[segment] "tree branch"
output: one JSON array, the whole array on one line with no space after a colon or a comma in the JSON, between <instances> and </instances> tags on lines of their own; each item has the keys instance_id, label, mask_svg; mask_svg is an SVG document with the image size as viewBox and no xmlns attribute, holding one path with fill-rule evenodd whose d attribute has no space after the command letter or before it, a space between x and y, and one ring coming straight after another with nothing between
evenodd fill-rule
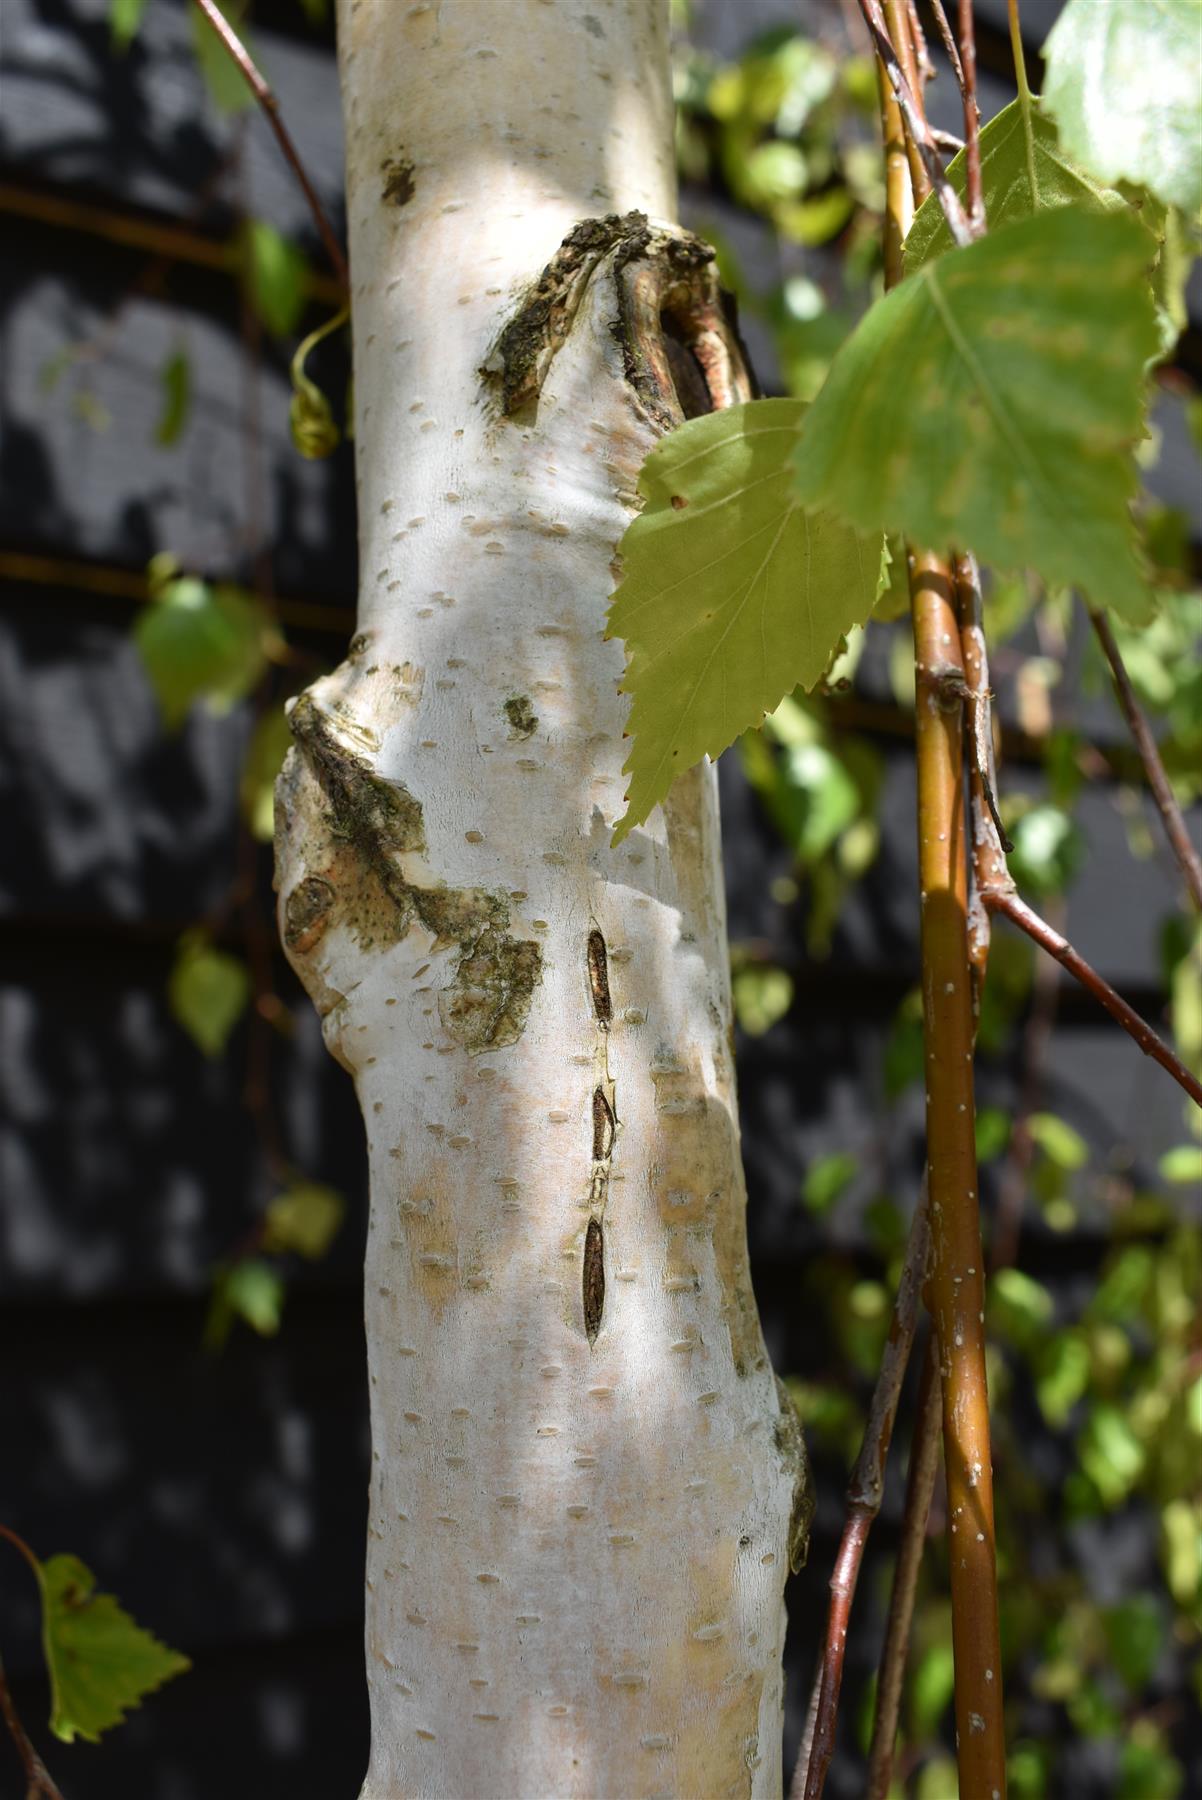
<instances>
[{"instance_id":1,"label":"tree branch","mask_svg":"<svg viewBox=\"0 0 1202 1800\"><path fill-rule=\"evenodd\" d=\"M1171 846L1195 906L1202 910L1202 859L1190 838L1180 806L1174 794L1149 725L1140 707L1108 619L1100 610L1090 609L1090 618L1111 669L1119 702L1138 750Z\"/></svg>"},{"instance_id":2,"label":"tree branch","mask_svg":"<svg viewBox=\"0 0 1202 1800\"><path fill-rule=\"evenodd\" d=\"M1202 1106L1202 1085L1148 1024L1125 1002L1099 973L1081 957L1069 942L1022 900L1011 882L1006 885L994 885L983 890L981 898L990 912L1002 914L1023 931L1079 981L1128 1033L1145 1053L1165 1069L1198 1106Z\"/></svg>"},{"instance_id":3,"label":"tree branch","mask_svg":"<svg viewBox=\"0 0 1202 1800\"><path fill-rule=\"evenodd\" d=\"M791 1800L821 1800L834 1745L849 1616L867 1539L882 1502L886 1461L915 1331L930 1242L926 1183L913 1216L889 1334L870 1406L861 1448L849 1485L847 1513L842 1540L830 1583L831 1596L826 1636L813 1713L814 1725L807 1750L803 1747L790 1789Z\"/></svg>"},{"instance_id":4,"label":"tree branch","mask_svg":"<svg viewBox=\"0 0 1202 1800\"><path fill-rule=\"evenodd\" d=\"M25 1800L64 1800L61 1792L49 1773L25 1731L15 1706L2 1660L0 1662L0 1712L15 1745L25 1771L26 1785Z\"/></svg>"},{"instance_id":5,"label":"tree branch","mask_svg":"<svg viewBox=\"0 0 1202 1800\"><path fill-rule=\"evenodd\" d=\"M895 1567L884 1644L879 1668L872 1742L870 1749L865 1800L887 1800L892 1784L892 1769L914 1607L932 1500L940 1463L941 1437L941 1391L936 1343L932 1336L924 1360L910 1459L898 1555Z\"/></svg>"},{"instance_id":6,"label":"tree branch","mask_svg":"<svg viewBox=\"0 0 1202 1800\"><path fill-rule=\"evenodd\" d=\"M257 68L239 37L213 0L196 0L197 5L243 76L269 123L281 150L303 191L319 235L344 290L349 287L349 271L344 253L324 208L310 180L280 113L277 97Z\"/></svg>"},{"instance_id":7,"label":"tree branch","mask_svg":"<svg viewBox=\"0 0 1202 1800\"><path fill-rule=\"evenodd\" d=\"M929 185L936 194L955 243L963 247L972 242L977 235L956 193L947 179L937 145L926 120L924 111L901 67L897 51L886 27L879 0L859 0L859 6L897 99L908 133Z\"/></svg>"}]
</instances>

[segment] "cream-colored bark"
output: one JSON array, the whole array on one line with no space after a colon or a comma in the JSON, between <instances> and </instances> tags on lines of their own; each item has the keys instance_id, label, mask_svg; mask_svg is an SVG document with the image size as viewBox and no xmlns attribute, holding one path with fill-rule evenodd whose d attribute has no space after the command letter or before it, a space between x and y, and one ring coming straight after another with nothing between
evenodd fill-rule
<instances>
[{"instance_id":1,"label":"cream-colored bark","mask_svg":"<svg viewBox=\"0 0 1202 1800\"><path fill-rule=\"evenodd\" d=\"M339 0L351 239L362 580L358 633L345 663L297 704L278 811L281 925L289 952L323 1015L328 1046L356 1077L372 1167L365 1300L373 1433L366 1615L373 1748L363 1798L776 1795L780 1787L782 1607L797 1464L747 1282L714 780L708 768L680 779L669 807L611 850L623 795L622 647L602 640L615 551L631 512L638 467L674 407L658 310L683 318L714 395L728 347L700 246L661 222L674 208L666 0Z\"/></svg>"}]
</instances>

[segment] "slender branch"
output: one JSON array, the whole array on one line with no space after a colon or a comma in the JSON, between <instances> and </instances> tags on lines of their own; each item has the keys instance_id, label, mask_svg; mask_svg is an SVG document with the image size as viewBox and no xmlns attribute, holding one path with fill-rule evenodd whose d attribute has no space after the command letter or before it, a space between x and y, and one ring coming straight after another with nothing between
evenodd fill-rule
<instances>
[{"instance_id":1,"label":"slender branch","mask_svg":"<svg viewBox=\"0 0 1202 1800\"><path fill-rule=\"evenodd\" d=\"M918 71L924 84L935 79L936 69L930 55L917 7L916 0L907 0L907 14L910 38L913 48Z\"/></svg>"},{"instance_id":2,"label":"slender branch","mask_svg":"<svg viewBox=\"0 0 1202 1800\"><path fill-rule=\"evenodd\" d=\"M284 157L291 168L303 192L329 259L344 289L349 286L349 273L346 260L336 234L312 184L281 116L277 97L257 68L239 37L213 0L195 0L198 6L240 72L266 116Z\"/></svg>"},{"instance_id":3,"label":"slender branch","mask_svg":"<svg viewBox=\"0 0 1202 1800\"><path fill-rule=\"evenodd\" d=\"M963 94L965 82L964 73L957 44L941 0L930 0L931 8L943 48L949 60L958 86Z\"/></svg>"},{"instance_id":4,"label":"slender branch","mask_svg":"<svg viewBox=\"0 0 1202 1800\"><path fill-rule=\"evenodd\" d=\"M972 0L959 0L959 34L962 71L961 90L965 128L965 151L966 193L970 223L978 235L985 231L986 221L980 162L980 111L977 96L975 35L973 25Z\"/></svg>"},{"instance_id":5,"label":"slender branch","mask_svg":"<svg viewBox=\"0 0 1202 1800\"><path fill-rule=\"evenodd\" d=\"M898 101L910 140L921 163L929 187L936 193L953 238L957 245L966 246L977 235L956 193L947 179L939 152L921 105L899 62L898 53L886 27L879 0L859 0L860 9Z\"/></svg>"},{"instance_id":6,"label":"slender branch","mask_svg":"<svg viewBox=\"0 0 1202 1800\"><path fill-rule=\"evenodd\" d=\"M1192 842L1179 804L1174 794L1153 735L1136 696L1108 619L1101 611L1090 609L1090 618L1112 671L1118 700L1138 750L1170 844L1195 905L1202 911L1202 858Z\"/></svg>"},{"instance_id":7,"label":"slender branch","mask_svg":"<svg viewBox=\"0 0 1202 1800\"><path fill-rule=\"evenodd\" d=\"M984 1321L984 1284L974 1129L972 984L967 941L967 873L961 704L946 688L949 662L963 674L952 580L936 557L916 557L911 585L917 680L916 729L928 1159L933 1265L926 1295L937 1333L943 1396L943 1427L949 1513L951 1590L960 1791L971 1798L1005 1795L1006 1781Z\"/></svg>"},{"instance_id":8,"label":"slender branch","mask_svg":"<svg viewBox=\"0 0 1202 1800\"><path fill-rule=\"evenodd\" d=\"M1197 1105L1202 1106L1202 1085L1149 1025L1121 998L1104 978L1082 957L1065 938L1027 905L1011 884L986 887L981 898L990 911L1004 916L1029 936L1081 983L1128 1033L1145 1053L1166 1070Z\"/></svg>"},{"instance_id":9,"label":"slender branch","mask_svg":"<svg viewBox=\"0 0 1202 1800\"><path fill-rule=\"evenodd\" d=\"M2 1661L0 1661L0 1712L16 1747L26 1776L26 1800L64 1800L61 1792L49 1773L25 1731L14 1702Z\"/></svg>"},{"instance_id":10,"label":"slender branch","mask_svg":"<svg viewBox=\"0 0 1202 1800\"><path fill-rule=\"evenodd\" d=\"M883 1649L878 1674L873 1734L870 1750L865 1800L886 1800L892 1785L892 1770L915 1599L941 1451L941 1389L935 1340L932 1336L924 1360L909 1467L898 1555L895 1567Z\"/></svg>"},{"instance_id":11,"label":"slender branch","mask_svg":"<svg viewBox=\"0 0 1202 1800\"><path fill-rule=\"evenodd\" d=\"M813 1711L814 1725L807 1758L799 1760L790 1792L792 1800L821 1800L834 1745L849 1616L868 1535L881 1507L886 1462L901 1392L915 1332L922 1287L925 1279L930 1239L927 1197L924 1184L912 1221L890 1329L868 1415L861 1449L847 1489L847 1513L842 1540L830 1583L831 1596L825 1644Z\"/></svg>"},{"instance_id":12,"label":"slender branch","mask_svg":"<svg viewBox=\"0 0 1202 1800\"><path fill-rule=\"evenodd\" d=\"M1036 1146L1029 1123L1039 1104L1059 1004L1061 985L1054 960L1036 957L1030 1010L1024 1030L1021 1058L1022 1082L1006 1157L999 1176L990 1257L991 1272L1016 1263L1027 1190L1027 1179ZM1052 904L1063 910L1063 900L1059 898Z\"/></svg>"}]
</instances>

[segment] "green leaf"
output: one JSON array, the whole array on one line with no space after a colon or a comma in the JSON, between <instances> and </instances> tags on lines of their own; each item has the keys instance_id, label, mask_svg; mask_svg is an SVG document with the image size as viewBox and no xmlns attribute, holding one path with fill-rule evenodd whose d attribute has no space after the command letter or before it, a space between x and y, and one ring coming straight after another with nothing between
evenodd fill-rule
<instances>
[{"instance_id":1,"label":"green leaf","mask_svg":"<svg viewBox=\"0 0 1202 1800\"><path fill-rule=\"evenodd\" d=\"M122 53L126 50L139 30L148 0L110 0L109 9L110 39L115 52Z\"/></svg>"},{"instance_id":2,"label":"green leaf","mask_svg":"<svg viewBox=\"0 0 1202 1800\"><path fill-rule=\"evenodd\" d=\"M1015 100L996 115L980 132L982 188L990 231L1026 218L1039 211L1068 204L1099 210L1127 205L1121 195L1103 187L1074 167L1061 150L1055 125L1040 112L1037 100L1026 115L1021 100ZM910 276L930 260L951 250L955 245L937 196L932 192L917 210L904 244L905 273ZM961 151L947 167L948 179L962 200L967 198L966 153Z\"/></svg>"},{"instance_id":3,"label":"green leaf","mask_svg":"<svg viewBox=\"0 0 1202 1800\"><path fill-rule=\"evenodd\" d=\"M274 786L292 739L287 719L282 707L276 706L258 718L248 746L240 778L239 793L243 816L252 834L258 842L271 843L274 832Z\"/></svg>"},{"instance_id":4,"label":"green leaf","mask_svg":"<svg viewBox=\"0 0 1202 1800\"><path fill-rule=\"evenodd\" d=\"M316 1183L298 1182L272 1199L266 1213L263 1238L264 1249L272 1253L292 1252L311 1260L318 1260L326 1253L342 1222L346 1205L342 1196L331 1188Z\"/></svg>"},{"instance_id":5,"label":"green leaf","mask_svg":"<svg viewBox=\"0 0 1202 1800\"><path fill-rule=\"evenodd\" d=\"M820 679L843 635L871 612L881 572L881 540L854 532L830 513L802 507L791 493L790 460L805 409L799 401L776 399L753 402L688 421L656 445L643 466L638 485L646 506L622 539L624 574L611 606L607 635L626 641L625 691L633 697L628 728L635 741L624 770L631 776L628 810L613 834L618 843L664 799L675 775L724 750L744 729L757 724L798 684L810 688Z\"/></svg>"},{"instance_id":6,"label":"green leaf","mask_svg":"<svg viewBox=\"0 0 1202 1800\"><path fill-rule=\"evenodd\" d=\"M1193 1185L1202 1184L1202 1145L1181 1145L1173 1148L1163 1154L1159 1160L1158 1169L1163 1179L1174 1184Z\"/></svg>"},{"instance_id":7,"label":"green leaf","mask_svg":"<svg viewBox=\"0 0 1202 1800\"><path fill-rule=\"evenodd\" d=\"M751 1036L761 1036L787 1013L792 1001L794 989L792 978L785 970L770 965L750 964L732 973L732 995L735 1017L741 1029Z\"/></svg>"},{"instance_id":8,"label":"green leaf","mask_svg":"<svg viewBox=\"0 0 1202 1800\"><path fill-rule=\"evenodd\" d=\"M293 389L289 416L291 437L299 453L307 459L316 460L330 455L340 442L341 434L332 414L328 398L306 372L307 358L316 345L347 323L349 312L345 306L301 341L290 363L290 376ZM351 416L350 397L348 392L347 416Z\"/></svg>"},{"instance_id":9,"label":"green leaf","mask_svg":"<svg viewBox=\"0 0 1202 1800\"><path fill-rule=\"evenodd\" d=\"M988 1291L991 1328L1020 1346L1033 1343L1044 1335L1054 1316L1054 1302L1050 1293L1043 1285L1016 1268L1001 1268L991 1278Z\"/></svg>"},{"instance_id":10,"label":"green leaf","mask_svg":"<svg viewBox=\"0 0 1202 1800\"><path fill-rule=\"evenodd\" d=\"M178 441L185 427L191 403L191 375L189 357L181 350L177 350L167 360L162 369L163 402L161 414L153 436L159 447L170 447Z\"/></svg>"},{"instance_id":11,"label":"green leaf","mask_svg":"<svg viewBox=\"0 0 1202 1800\"><path fill-rule=\"evenodd\" d=\"M1068 154L1104 182L1140 182L1161 199L1194 215L1202 205L1202 0L1069 0L1046 41L1045 106L1059 123L1061 139Z\"/></svg>"},{"instance_id":12,"label":"green leaf","mask_svg":"<svg viewBox=\"0 0 1202 1800\"><path fill-rule=\"evenodd\" d=\"M250 998L251 984L246 965L238 958L212 947L201 932L188 932L181 938L168 984L168 997L171 1014L208 1058L219 1057Z\"/></svg>"},{"instance_id":13,"label":"green leaf","mask_svg":"<svg viewBox=\"0 0 1202 1800\"><path fill-rule=\"evenodd\" d=\"M1069 1172L1086 1166L1090 1155L1089 1146L1076 1130L1058 1116L1045 1112L1036 1112L1029 1117L1027 1127L1033 1141L1058 1168Z\"/></svg>"},{"instance_id":14,"label":"green leaf","mask_svg":"<svg viewBox=\"0 0 1202 1800\"><path fill-rule=\"evenodd\" d=\"M218 1271L204 1334L205 1345L211 1350L219 1350L224 1344L235 1319L239 1318L260 1336L275 1336L280 1326L285 1290L283 1278L271 1265L257 1258L248 1257Z\"/></svg>"},{"instance_id":15,"label":"green leaf","mask_svg":"<svg viewBox=\"0 0 1202 1800\"><path fill-rule=\"evenodd\" d=\"M245 78L199 7L190 8L193 46L206 88L218 113L231 116L255 105L255 98ZM241 22L245 8L226 5L216 0L219 9L236 31L252 60L257 61L252 44Z\"/></svg>"},{"instance_id":16,"label":"green leaf","mask_svg":"<svg viewBox=\"0 0 1202 1800\"><path fill-rule=\"evenodd\" d=\"M256 685L264 665L267 622L260 603L240 589L211 585L191 576L166 581L135 622L133 636L169 730L178 728L193 703L203 697L214 712L225 712Z\"/></svg>"},{"instance_id":17,"label":"green leaf","mask_svg":"<svg viewBox=\"0 0 1202 1800\"><path fill-rule=\"evenodd\" d=\"M298 325L306 303L307 260L298 246L265 221L253 219L245 222L242 237L242 270L247 293L256 313L268 331L279 337L290 337Z\"/></svg>"},{"instance_id":18,"label":"green leaf","mask_svg":"<svg viewBox=\"0 0 1202 1800\"><path fill-rule=\"evenodd\" d=\"M43 1607L43 1645L52 1685L51 1731L68 1744L77 1736L94 1743L149 1692L191 1667L187 1658L168 1648L134 1622L112 1595L96 1592L95 1576L77 1557L61 1553L35 1565Z\"/></svg>"},{"instance_id":19,"label":"green leaf","mask_svg":"<svg viewBox=\"0 0 1202 1800\"><path fill-rule=\"evenodd\" d=\"M851 1184L859 1170L859 1157L850 1151L830 1153L814 1162L807 1171L802 1184L802 1199L807 1209L819 1215L824 1215L831 1210Z\"/></svg>"},{"instance_id":20,"label":"green leaf","mask_svg":"<svg viewBox=\"0 0 1202 1800\"><path fill-rule=\"evenodd\" d=\"M1010 1142L1013 1121L1010 1114L1000 1107L983 1107L978 1111L975 1123L975 1133L978 1164L987 1162L1002 1154Z\"/></svg>"},{"instance_id":21,"label":"green leaf","mask_svg":"<svg viewBox=\"0 0 1202 1800\"><path fill-rule=\"evenodd\" d=\"M1035 568L1048 584L1082 585L1097 605L1109 604L1137 621L1148 613L1150 595L1137 555L1128 506L1137 486L1131 448L1142 429L1145 365L1158 347L1155 314L1147 279L1154 244L1129 214L1092 214L1067 206L1038 214L928 263L872 308L836 357L824 387L806 417L797 457L798 493L805 505L831 507L861 530L896 530L922 545L958 544L1001 569Z\"/></svg>"}]
</instances>

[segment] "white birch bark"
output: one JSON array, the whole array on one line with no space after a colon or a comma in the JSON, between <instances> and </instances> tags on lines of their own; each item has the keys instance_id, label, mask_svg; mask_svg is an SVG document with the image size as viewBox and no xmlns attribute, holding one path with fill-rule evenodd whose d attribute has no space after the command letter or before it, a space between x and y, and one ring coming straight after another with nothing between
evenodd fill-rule
<instances>
[{"instance_id":1,"label":"white birch bark","mask_svg":"<svg viewBox=\"0 0 1202 1800\"><path fill-rule=\"evenodd\" d=\"M339 0L352 266L361 565L359 632L346 662L298 703L278 808L281 927L292 959L322 1012L328 1046L356 1078L372 1169L365 1301L374 1447L366 1588L372 1750L363 1798L779 1794L783 1610L797 1462L749 1291L730 1041L727 961L713 771L679 780L672 803L614 852L609 835L623 803L622 646L603 641L606 606L640 463L664 423L664 364L655 315L713 288L694 241L611 215L674 215L666 0ZM717 393L724 353L719 326L695 343Z\"/></svg>"}]
</instances>

